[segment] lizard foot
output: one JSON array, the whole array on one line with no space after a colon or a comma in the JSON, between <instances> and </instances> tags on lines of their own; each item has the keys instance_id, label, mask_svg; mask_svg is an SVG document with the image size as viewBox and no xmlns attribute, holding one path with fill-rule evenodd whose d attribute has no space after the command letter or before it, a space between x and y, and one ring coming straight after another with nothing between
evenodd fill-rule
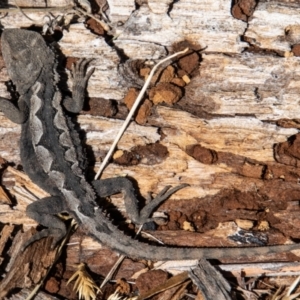
<instances>
[{"instance_id":1,"label":"lizard foot","mask_svg":"<svg viewBox=\"0 0 300 300\"><path fill-rule=\"evenodd\" d=\"M72 75L73 79L77 84L77 81L85 81L82 83L86 86L88 80L94 71L95 68L91 68L87 73L86 70L86 69L89 64L93 59L89 59L81 58L77 63L72 65Z\"/></svg>"},{"instance_id":2,"label":"lizard foot","mask_svg":"<svg viewBox=\"0 0 300 300\"><path fill-rule=\"evenodd\" d=\"M73 82L72 94L72 98L68 97L64 98L63 105L67 111L74 113L78 113L82 110L86 92L87 83L89 79L93 73L95 68L91 68L87 71L88 64L94 59L80 59L77 63L72 65L72 72L71 74Z\"/></svg>"},{"instance_id":3,"label":"lizard foot","mask_svg":"<svg viewBox=\"0 0 300 300\"><path fill-rule=\"evenodd\" d=\"M140 212L139 220L139 224L142 224L150 222L160 223L161 219L162 218L150 218L150 215L154 212L155 208L177 191L190 185L186 184L181 184L170 189L170 186L166 186L161 192L146 205L145 206Z\"/></svg>"},{"instance_id":4,"label":"lizard foot","mask_svg":"<svg viewBox=\"0 0 300 300\"><path fill-rule=\"evenodd\" d=\"M100 197L105 197L121 192L124 194L125 207L129 217L133 223L138 224L142 224L152 222L156 218L150 218L150 216L158 205L159 205L168 198L174 193L183 188L189 185L187 184L182 184L174 187L170 189L170 186L165 187L162 191L141 210L139 210L138 205L138 199L135 192L135 189L132 183L128 178L122 177L117 177L113 178L109 178L101 180L96 180L92 182L92 184L95 190Z\"/></svg>"}]
</instances>

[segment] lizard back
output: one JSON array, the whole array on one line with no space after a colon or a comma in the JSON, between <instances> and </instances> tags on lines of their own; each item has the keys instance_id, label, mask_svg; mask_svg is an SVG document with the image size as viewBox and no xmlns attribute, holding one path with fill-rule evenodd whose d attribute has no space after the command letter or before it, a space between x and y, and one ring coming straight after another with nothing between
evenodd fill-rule
<instances>
[{"instance_id":1,"label":"lizard back","mask_svg":"<svg viewBox=\"0 0 300 300\"><path fill-rule=\"evenodd\" d=\"M71 121L66 117L62 107L62 96L57 86L59 76L56 70L56 57L52 49L46 45L41 35L25 30L8 29L3 32L2 41L3 53L9 74L15 85L21 99L25 102L29 109L28 119L22 125L22 131L20 141L20 150L21 160L25 171L32 180L52 195L62 194L73 206L75 197L77 203L94 204L95 194L92 188L85 179L84 172L79 164L83 161L81 144L77 133L72 127Z\"/></svg>"}]
</instances>

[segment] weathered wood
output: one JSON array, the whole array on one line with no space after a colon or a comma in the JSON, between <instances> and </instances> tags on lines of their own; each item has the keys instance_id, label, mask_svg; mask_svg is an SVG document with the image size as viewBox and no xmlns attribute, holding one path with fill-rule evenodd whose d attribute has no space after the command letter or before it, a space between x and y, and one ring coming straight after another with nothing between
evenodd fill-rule
<instances>
[{"instance_id":1,"label":"weathered wood","mask_svg":"<svg viewBox=\"0 0 300 300\"><path fill-rule=\"evenodd\" d=\"M6 268L6 276L0 283L0 298L3 299L12 289L30 287L39 283L44 277L54 261L56 250L52 251L50 247L52 238L43 239L30 245L22 253L21 248L24 243L32 234L29 230L25 233L18 232L14 239L11 247L9 253L11 257L9 263Z\"/></svg>"},{"instance_id":2,"label":"weathered wood","mask_svg":"<svg viewBox=\"0 0 300 300\"><path fill-rule=\"evenodd\" d=\"M197 45L201 48L205 48L206 51L228 52L235 53L239 52L248 45L237 38L242 34L246 27L246 23L233 18L230 13L230 1L201 1L193 0L191 1L180 1L175 3L168 14L153 13L150 8L145 5L141 7L133 13L123 27L115 31L119 34L116 44L121 46L125 53L128 57L145 58L149 58L150 53L155 59L156 53L143 52L139 45L150 46L154 44L169 47L177 43L185 40ZM135 41L135 46L130 45ZM131 50L134 46L135 51Z\"/></svg>"},{"instance_id":3,"label":"weathered wood","mask_svg":"<svg viewBox=\"0 0 300 300\"><path fill-rule=\"evenodd\" d=\"M288 56L288 54L291 50L291 46L300 42L300 33L299 16L300 10L299 3L294 3L291 1L259 1L252 17L249 21L249 26L245 33L245 37L251 44L264 49L270 49L284 53Z\"/></svg>"},{"instance_id":4,"label":"weathered wood","mask_svg":"<svg viewBox=\"0 0 300 300\"><path fill-rule=\"evenodd\" d=\"M27 298L30 294L32 292L28 289L22 289L21 291L16 294L15 294L10 297L6 299L10 300L23 300ZM36 300L58 300L58 298L43 292L39 292L34 298Z\"/></svg>"},{"instance_id":5,"label":"weathered wood","mask_svg":"<svg viewBox=\"0 0 300 300\"><path fill-rule=\"evenodd\" d=\"M265 276L269 277L282 276L295 276L300 275L300 262L275 262L265 263L259 262L261 263L239 264L224 264L219 267L227 276L240 276L241 272L246 277L256 277Z\"/></svg>"},{"instance_id":6,"label":"weathered wood","mask_svg":"<svg viewBox=\"0 0 300 300\"><path fill-rule=\"evenodd\" d=\"M12 233L14 229L14 226L12 225L6 225L2 228L0 238L0 265L1 265L3 261L6 254L4 251L5 248L7 243L12 239Z\"/></svg>"},{"instance_id":7,"label":"weathered wood","mask_svg":"<svg viewBox=\"0 0 300 300\"><path fill-rule=\"evenodd\" d=\"M240 55L229 56L221 54L203 54L199 75L193 79L186 89L186 95L182 105L187 104L200 114L201 112L212 116L216 115L229 117L244 115L245 121L236 121L239 123L251 122L252 117L261 120L275 121L284 118L294 119L300 117L296 108L298 105L298 96L300 93L300 58L294 56L285 58L269 54L265 54L249 53L247 52Z\"/></svg>"},{"instance_id":8,"label":"weathered wood","mask_svg":"<svg viewBox=\"0 0 300 300\"><path fill-rule=\"evenodd\" d=\"M122 1L122 3L116 0L108 0L107 2L109 6L110 10L110 17L112 22L122 21L126 21L130 15L135 9L135 1L133 0L128 0Z\"/></svg>"},{"instance_id":9,"label":"weathered wood","mask_svg":"<svg viewBox=\"0 0 300 300\"><path fill-rule=\"evenodd\" d=\"M102 101L116 100L118 113L106 118L98 115L93 109L78 117L79 124L86 133L86 143L95 157L97 169L122 122L117 118L124 117L126 108L120 104L127 91L127 87L121 84L123 79L118 68L121 61L128 57L132 59L158 59L179 48L178 44L186 40L196 51L201 59L199 67L197 61L194 72L188 73L179 65L175 67L182 72L172 83L179 85L185 97L171 107L157 106L151 100L151 116L146 115L144 125L131 124L119 145L115 163L111 163L104 172L103 178L124 174L135 179L143 197L149 192L158 193L166 184L174 185L185 182L191 185L176 193L159 209L169 214L169 222L154 235L167 243L194 246L236 246L237 243L227 238L237 232L240 219L250 221L254 232L262 232L261 223L266 224L266 236L271 244L290 242L290 238L300 238L299 227L299 208L300 188L298 182L300 174L297 164L291 165L285 163L288 159L278 161L279 156L274 155L274 145L293 140L299 129L298 111L299 79L299 57L292 56L291 48L299 42L299 5L287 2L260 2L247 22L235 19L231 14L231 1L221 0L148 1L148 5L138 5L132 0L125 1L108 0L109 9L106 13L110 19L113 35L110 40L93 33L81 23L71 24L68 31L64 30L58 43L63 54L68 58L95 58L91 63L96 69L88 84L89 95L102 108ZM0 223L5 224L23 224L26 230L36 224L25 215L25 207L31 202L46 195L21 174L10 168L3 176L3 184L16 199L14 208L10 202L0 201ZM97 273L111 252L105 249L101 258L96 263L93 257L101 245L79 233L71 242L78 242L81 247L68 247L69 264L77 263L82 258L89 260L89 264ZM0 114L0 155L8 161L20 165L18 144L20 128ZM5 28L43 25L44 12L27 13L32 22L19 12L14 12L1 19L1 23ZM9 79L2 60L0 60L0 97L10 97L3 82ZM269 259L292 260L287 253L271 257L237 258L236 261L259 261ZM114 195L111 200L126 217L122 195ZM28 5L45 6L44 1L18 1L19 6ZM157 144L165 149L166 155L159 151L152 153L152 144ZM68 1L48 2L49 6L68 5ZM142 265L134 265L126 275L138 272ZM125 158L129 154L136 158L136 165ZM297 153L291 151L286 154L298 161ZM124 157L125 165L116 163L118 157ZM134 152L137 146L144 147L141 152ZM197 232L187 231L183 228L194 228ZM117 26L117 21L122 21L123 25ZM183 75L188 75L188 80L183 80ZM55 11L55 16L64 12ZM9 235L4 235L4 244ZM257 47L248 52L250 46ZM184 227L186 221L190 226Z\"/></svg>"},{"instance_id":10,"label":"weathered wood","mask_svg":"<svg viewBox=\"0 0 300 300\"><path fill-rule=\"evenodd\" d=\"M63 7L72 4L72 1L70 0L48 0L46 6L45 3L43 0L19 0L17 4L18 4L19 7L25 7L29 8L36 7L46 7L44 6L51 7ZM12 0L8 0L7 3L11 7L15 7L15 2Z\"/></svg>"},{"instance_id":11,"label":"weathered wood","mask_svg":"<svg viewBox=\"0 0 300 300\"><path fill-rule=\"evenodd\" d=\"M196 268L189 272L189 276L201 292L205 300L214 299L226 300L233 299L230 294L231 288L229 284L220 273L220 272L213 267L209 262L204 259L199 261L197 268Z\"/></svg>"}]
</instances>

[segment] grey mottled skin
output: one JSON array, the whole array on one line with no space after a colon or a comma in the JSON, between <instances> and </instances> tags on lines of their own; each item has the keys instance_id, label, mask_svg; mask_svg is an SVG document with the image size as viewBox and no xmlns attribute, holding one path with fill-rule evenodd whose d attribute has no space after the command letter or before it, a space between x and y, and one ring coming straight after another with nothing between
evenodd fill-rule
<instances>
[{"instance_id":1,"label":"grey mottled skin","mask_svg":"<svg viewBox=\"0 0 300 300\"><path fill-rule=\"evenodd\" d=\"M29 205L27 209L27 215L48 228L29 239L25 246L41 238L49 235L53 236L53 246L65 235L66 230L65 225L55 214L62 212L67 212L74 218L84 231L101 243L121 253L133 258L142 258L154 260L172 260L232 257L247 255L256 255L288 251L299 248L300 245L291 245L243 248L175 248L152 246L136 241L125 235L120 231L101 213L101 209L96 209L96 192L101 198L122 191L125 195L125 204L129 215L134 222L140 224L151 220L150 215L155 208L173 193L186 185L178 186L168 191L164 189L161 193L139 212L137 208L137 201L131 182L125 178L114 178L88 183L84 176L84 161L80 141L77 134L74 130L69 118L65 116L65 111L79 112L82 108L86 84L93 71L85 72L89 60L80 60L73 71L73 99L63 98L57 87L58 75L56 71L56 62L54 53L46 44L38 33L19 29L6 29L2 34L2 52L8 72L20 96L16 106L8 99L0 98L0 108L8 118L22 126L20 145L21 160L25 171L33 181L52 196L37 201Z\"/></svg>"}]
</instances>

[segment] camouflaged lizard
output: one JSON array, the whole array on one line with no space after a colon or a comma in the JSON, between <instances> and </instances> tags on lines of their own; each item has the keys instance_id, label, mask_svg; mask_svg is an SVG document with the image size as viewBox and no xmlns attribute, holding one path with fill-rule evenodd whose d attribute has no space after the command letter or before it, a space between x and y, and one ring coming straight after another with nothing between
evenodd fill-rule
<instances>
[{"instance_id":1,"label":"camouflaged lizard","mask_svg":"<svg viewBox=\"0 0 300 300\"><path fill-rule=\"evenodd\" d=\"M277 246L238 248L176 248L147 245L125 235L107 219L98 207L97 198L107 196L119 192L123 192L125 196L125 204L128 214L134 223L141 224L152 220L150 216L153 210L173 193L186 185L178 186L170 190L165 189L139 212L137 208L137 199L131 182L125 178L112 178L89 183L85 178L85 160L81 143L67 112L79 113L82 108L86 84L94 69L86 72L89 60L80 60L73 70L73 98L63 97L57 86L59 76L56 70L57 62L54 51L45 43L41 35L35 32L19 29L5 29L2 34L2 53L9 75L13 82L19 95L17 105L8 99L0 98L0 108L9 119L22 125L20 148L21 161L25 171L32 180L51 195L27 206L27 215L47 228L34 235L25 245L26 246L34 241L47 236L53 236L53 245L63 238L66 232L65 224L56 214L67 211L84 231L101 243L118 252L133 258L141 258L155 260L175 260L209 258L235 257L273 253L288 251L299 248L298 244Z\"/></svg>"}]
</instances>

